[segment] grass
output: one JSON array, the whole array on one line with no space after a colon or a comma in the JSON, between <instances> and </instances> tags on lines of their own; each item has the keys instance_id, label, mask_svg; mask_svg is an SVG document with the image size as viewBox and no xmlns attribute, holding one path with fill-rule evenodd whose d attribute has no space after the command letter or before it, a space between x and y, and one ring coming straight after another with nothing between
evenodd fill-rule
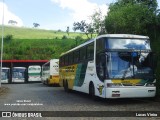
<instances>
[{"instance_id":1,"label":"grass","mask_svg":"<svg viewBox=\"0 0 160 120\"><path fill-rule=\"evenodd\" d=\"M13 38L16 39L52 39L56 38L61 39L64 35L68 37L73 39L74 38L77 36L81 36L84 39L88 38L85 36L87 35L85 35L82 33L77 33L71 32L69 35L69 37L67 33L62 31L60 32L52 30L46 30L35 28L31 28L17 27L5 26L4 29L4 36L9 35L13 35ZM1 31L2 27L0 25L0 31ZM1 36L1 32L0 32L0 36Z\"/></svg>"},{"instance_id":2,"label":"grass","mask_svg":"<svg viewBox=\"0 0 160 120\"><path fill-rule=\"evenodd\" d=\"M14 39L9 43L5 43L4 46L4 59L34 59L32 60L41 59L49 59L47 60L54 58L59 58L59 57L61 54L62 53L74 47L75 47L76 43L74 39ZM80 42L84 42L83 41L79 41L79 43L80 45Z\"/></svg>"}]
</instances>

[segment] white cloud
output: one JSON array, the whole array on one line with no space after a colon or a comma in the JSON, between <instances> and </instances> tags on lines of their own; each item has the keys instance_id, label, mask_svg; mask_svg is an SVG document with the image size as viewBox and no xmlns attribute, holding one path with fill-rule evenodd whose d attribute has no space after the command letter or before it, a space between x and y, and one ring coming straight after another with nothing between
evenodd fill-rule
<instances>
[{"instance_id":1,"label":"white cloud","mask_svg":"<svg viewBox=\"0 0 160 120\"><path fill-rule=\"evenodd\" d=\"M92 3L87 0L77 0L79 1L75 0L51 0L52 2L57 4L63 9L67 9L73 11L70 14L74 21L79 21L84 20L88 21L90 16L93 15L94 11L95 13L95 10L99 9L101 10L103 15L106 15L108 11L108 6L105 4L99 5L95 3Z\"/></svg>"},{"instance_id":2,"label":"white cloud","mask_svg":"<svg viewBox=\"0 0 160 120\"><path fill-rule=\"evenodd\" d=\"M20 26L19 27L23 26L23 23L21 19L13 13L10 11L9 10L6 4L4 4L4 24L7 25L12 25L7 23L9 22L7 21L12 20L17 22L18 23L14 25L16 26ZM3 8L3 4L4 3L0 2L0 24L2 24Z\"/></svg>"}]
</instances>

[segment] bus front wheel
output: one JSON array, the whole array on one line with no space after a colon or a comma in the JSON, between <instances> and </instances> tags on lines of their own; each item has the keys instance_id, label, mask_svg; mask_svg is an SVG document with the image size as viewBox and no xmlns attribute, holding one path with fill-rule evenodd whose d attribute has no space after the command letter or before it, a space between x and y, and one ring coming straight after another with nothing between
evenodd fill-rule
<instances>
[{"instance_id":1,"label":"bus front wheel","mask_svg":"<svg viewBox=\"0 0 160 120\"><path fill-rule=\"evenodd\" d=\"M94 85L93 83L90 83L89 88L89 93L90 97L94 100L98 100L98 98L95 94L95 90Z\"/></svg>"}]
</instances>

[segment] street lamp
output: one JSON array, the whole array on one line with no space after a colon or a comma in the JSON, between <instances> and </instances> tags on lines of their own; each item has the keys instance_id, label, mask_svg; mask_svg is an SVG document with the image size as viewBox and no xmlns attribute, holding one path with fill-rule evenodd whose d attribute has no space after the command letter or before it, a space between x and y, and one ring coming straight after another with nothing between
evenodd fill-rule
<instances>
[{"instance_id":1,"label":"street lamp","mask_svg":"<svg viewBox=\"0 0 160 120\"><path fill-rule=\"evenodd\" d=\"M2 35L1 48L1 59L0 72L0 87L1 87L2 73L2 66L3 52L3 46L4 32L4 0L3 0L2 13L3 11L2 16Z\"/></svg>"}]
</instances>

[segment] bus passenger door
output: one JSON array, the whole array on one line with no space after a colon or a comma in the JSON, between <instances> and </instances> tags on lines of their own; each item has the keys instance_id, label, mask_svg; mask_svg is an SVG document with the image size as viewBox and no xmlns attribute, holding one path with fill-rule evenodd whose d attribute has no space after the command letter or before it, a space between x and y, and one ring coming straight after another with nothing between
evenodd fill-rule
<instances>
[{"instance_id":1,"label":"bus passenger door","mask_svg":"<svg viewBox=\"0 0 160 120\"><path fill-rule=\"evenodd\" d=\"M96 66L97 80L96 79L97 82L96 87L98 91L97 95L103 98L105 98L105 91L104 82L106 78L106 73L107 75L106 70L106 55L102 53L103 54L98 54L96 57Z\"/></svg>"}]
</instances>

